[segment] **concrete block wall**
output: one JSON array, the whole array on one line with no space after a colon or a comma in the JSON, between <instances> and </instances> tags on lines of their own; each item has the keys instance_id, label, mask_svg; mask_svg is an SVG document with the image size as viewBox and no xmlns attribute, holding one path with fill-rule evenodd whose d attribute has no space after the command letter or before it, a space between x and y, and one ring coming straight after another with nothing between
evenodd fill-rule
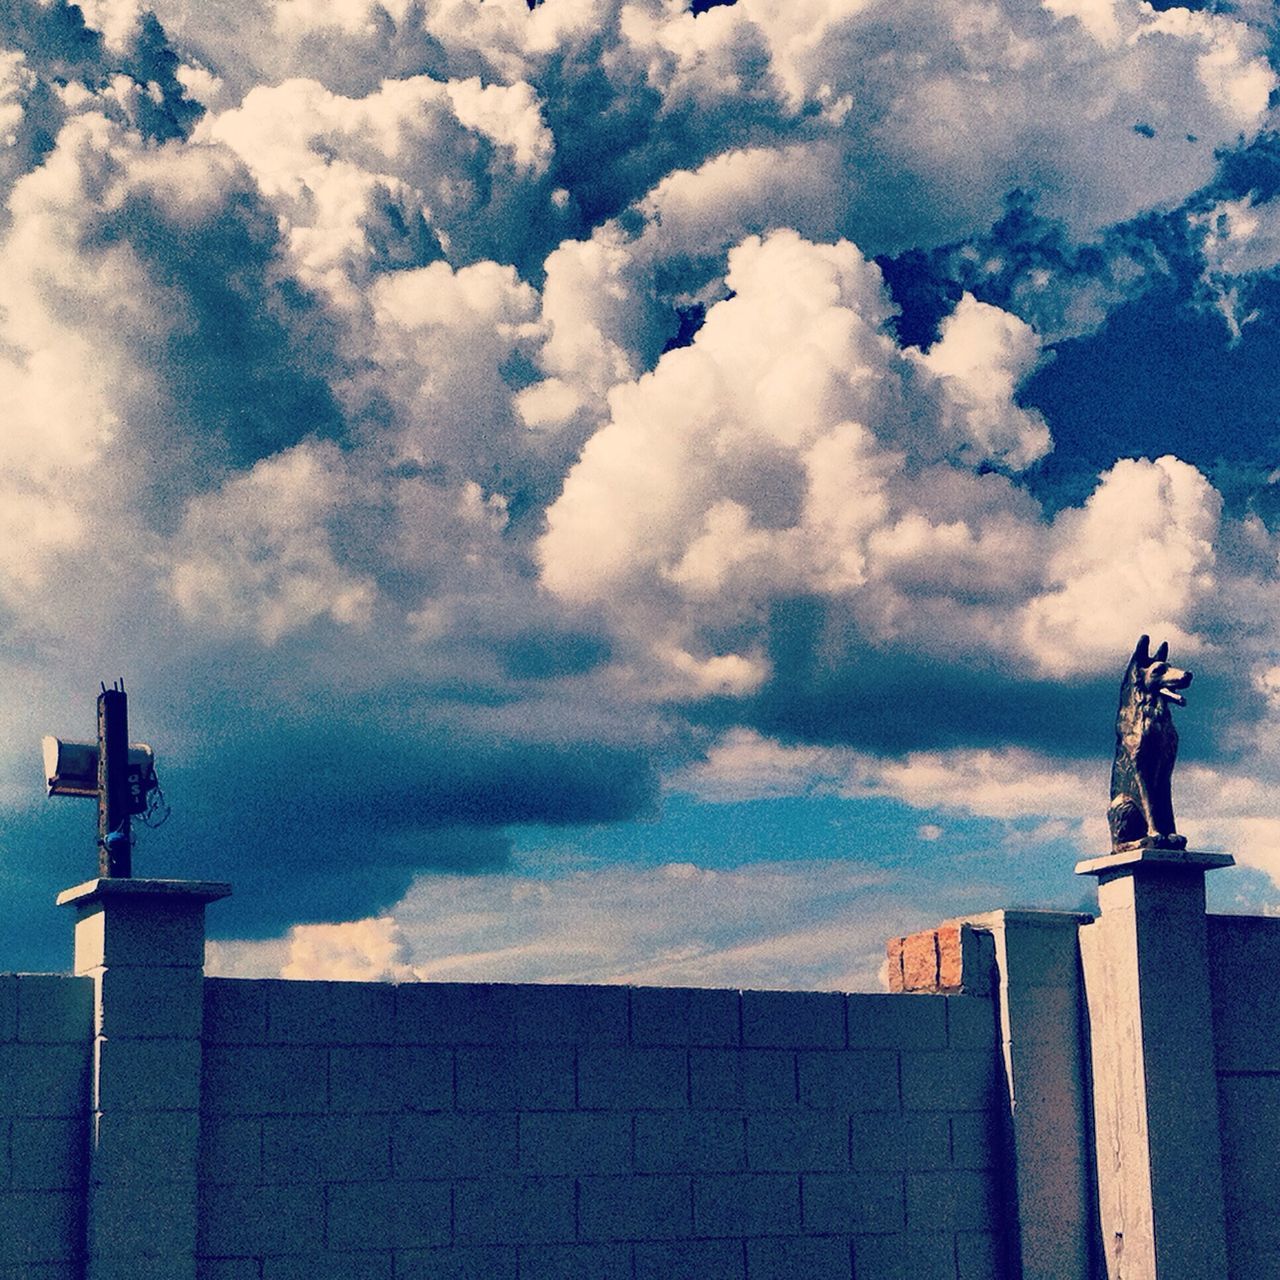
<instances>
[{"instance_id":1,"label":"concrete block wall","mask_svg":"<svg viewBox=\"0 0 1280 1280\"><path fill-rule=\"evenodd\" d=\"M0 975L0 1280L80 1280L82 1270L88 1117L87 1108L93 1025L93 983L86 979L48 975Z\"/></svg>"},{"instance_id":2,"label":"concrete block wall","mask_svg":"<svg viewBox=\"0 0 1280 1280\"><path fill-rule=\"evenodd\" d=\"M889 996L560 986L314 983L212 979L205 986L197 1273L204 1280L462 1280L653 1280L801 1277L811 1280L999 1280L1001 1255L999 1079L994 1011L990 999L961 996Z\"/></svg>"},{"instance_id":3,"label":"concrete block wall","mask_svg":"<svg viewBox=\"0 0 1280 1280\"><path fill-rule=\"evenodd\" d=\"M1232 1280L1280 1274L1280 1064L1280 988L1273 979L1280 970L1280 919L1209 915L1209 963L1217 1077L1229 1272Z\"/></svg>"}]
</instances>

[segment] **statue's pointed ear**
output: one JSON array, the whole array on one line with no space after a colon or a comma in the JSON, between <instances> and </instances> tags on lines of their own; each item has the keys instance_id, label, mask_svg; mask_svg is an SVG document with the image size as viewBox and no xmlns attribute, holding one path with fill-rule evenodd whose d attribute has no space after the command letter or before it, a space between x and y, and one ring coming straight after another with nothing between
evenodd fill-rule
<instances>
[{"instance_id":1,"label":"statue's pointed ear","mask_svg":"<svg viewBox=\"0 0 1280 1280\"><path fill-rule=\"evenodd\" d=\"M1130 665L1141 667L1149 665L1150 661L1149 648L1149 636L1145 634L1139 637Z\"/></svg>"},{"instance_id":2,"label":"statue's pointed ear","mask_svg":"<svg viewBox=\"0 0 1280 1280\"><path fill-rule=\"evenodd\" d=\"M1167 662L1169 646L1167 640L1159 646L1154 656L1156 662Z\"/></svg>"}]
</instances>

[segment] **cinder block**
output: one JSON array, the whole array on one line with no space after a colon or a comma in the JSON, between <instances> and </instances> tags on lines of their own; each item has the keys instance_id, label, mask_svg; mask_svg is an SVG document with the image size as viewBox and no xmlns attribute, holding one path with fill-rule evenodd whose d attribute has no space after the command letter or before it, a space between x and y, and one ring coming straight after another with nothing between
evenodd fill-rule
<instances>
[{"instance_id":1,"label":"cinder block","mask_svg":"<svg viewBox=\"0 0 1280 1280\"><path fill-rule=\"evenodd\" d=\"M516 1280L517 1270L516 1251L514 1247L496 1247L492 1248L456 1248L419 1251L396 1251L395 1256L395 1280Z\"/></svg>"},{"instance_id":2,"label":"cinder block","mask_svg":"<svg viewBox=\"0 0 1280 1280\"><path fill-rule=\"evenodd\" d=\"M572 1177L499 1177L462 1181L456 1183L454 1204L456 1241L459 1245L570 1243L575 1239L575 1183Z\"/></svg>"},{"instance_id":3,"label":"cinder block","mask_svg":"<svg viewBox=\"0 0 1280 1280\"><path fill-rule=\"evenodd\" d=\"M89 1094L90 1041L79 1044L37 1044L12 1042L0 1045L0 1081L4 1082L0 1095L0 1115L41 1117L74 1116L83 1114Z\"/></svg>"},{"instance_id":4,"label":"cinder block","mask_svg":"<svg viewBox=\"0 0 1280 1280\"><path fill-rule=\"evenodd\" d=\"M1280 972L1280 921L1272 919L1208 915L1209 969L1214 1016L1215 1047L1218 1071L1280 1071L1280 1035L1258 1035L1258 1027L1280 1027L1280 982L1260 980L1258 975Z\"/></svg>"},{"instance_id":5,"label":"cinder block","mask_svg":"<svg viewBox=\"0 0 1280 1280\"><path fill-rule=\"evenodd\" d=\"M632 1280L632 1246L628 1244L589 1245L580 1244L568 1246L531 1246L520 1249L520 1280Z\"/></svg>"},{"instance_id":6,"label":"cinder block","mask_svg":"<svg viewBox=\"0 0 1280 1280\"><path fill-rule=\"evenodd\" d=\"M999 1197L995 1177L988 1172L953 1170L947 1171L910 1173L906 1175L907 1227L914 1232L955 1231L993 1231L999 1227Z\"/></svg>"},{"instance_id":7,"label":"cinder block","mask_svg":"<svg viewBox=\"0 0 1280 1280\"><path fill-rule=\"evenodd\" d=\"M279 980L266 982L268 1042L292 1044L391 1044L394 1038L396 989L388 984L364 982L299 982Z\"/></svg>"},{"instance_id":8,"label":"cinder block","mask_svg":"<svg viewBox=\"0 0 1280 1280\"><path fill-rule=\"evenodd\" d=\"M88 1128L84 1115L49 1119L17 1118L12 1120L7 1150L0 1157L0 1173L11 1166L12 1172L8 1182L13 1189L39 1191L76 1189L84 1186L88 1149ZM3 1124L0 1124L0 1144L4 1143Z\"/></svg>"},{"instance_id":9,"label":"cinder block","mask_svg":"<svg viewBox=\"0 0 1280 1280\"><path fill-rule=\"evenodd\" d=\"M86 1045L93 1036L94 982L89 978L54 975L20 975L7 981L16 986L17 1039L26 1042L56 1043ZM0 1011L4 1005L0 994ZM0 1039L14 1038L0 1035Z\"/></svg>"},{"instance_id":10,"label":"cinder block","mask_svg":"<svg viewBox=\"0 0 1280 1280\"><path fill-rule=\"evenodd\" d=\"M0 1043L11 1041L17 1039L17 990L18 976L13 974L0 974Z\"/></svg>"},{"instance_id":11,"label":"cinder block","mask_svg":"<svg viewBox=\"0 0 1280 1280\"><path fill-rule=\"evenodd\" d=\"M159 967L115 966L101 973L96 1014L91 1023L97 1032L108 1036L198 1038L201 1034L203 1015L203 975L201 969L184 966Z\"/></svg>"},{"instance_id":12,"label":"cinder block","mask_svg":"<svg viewBox=\"0 0 1280 1280\"><path fill-rule=\"evenodd\" d=\"M634 1247L635 1280L746 1280L745 1243L738 1240L710 1240L706 1241L654 1242L637 1242Z\"/></svg>"},{"instance_id":13,"label":"cinder block","mask_svg":"<svg viewBox=\"0 0 1280 1280\"><path fill-rule=\"evenodd\" d=\"M395 1181L338 1184L330 1185L326 1192L326 1244L330 1250L419 1249L448 1244L451 1238L451 1191L449 1182Z\"/></svg>"},{"instance_id":14,"label":"cinder block","mask_svg":"<svg viewBox=\"0 0 1280 1280\"><path fill-rule=\"evenodd\" d=\"M824 1280L850 1280L852 1273L852 1255L851 1240L840 1237L754 1239L747 1242L748 1280L795 1280L799 1277Z\"/></svg>"},{"instance_id":15,"label":"cinder block","mask_svg":"<svg viewBox=\"0 0 1280 1280\"><path fill-rule=\"evenodd\" d=\"M1032 913L1005 913L1005 942L1010 984L1015 987L1039 986L1076 987L1080 973L1079 948L1079 927L1083 917L1069 913L1036 912Z\"/></svg>"},{"instance_id":16,"label":"cinder block","mask_svg":"<svg viewBox=\"0 0 1280 1280\"><path fill-rule=\"evenodd\" d=\"M691 1223L690 1178L665 1175L633 1175L613 1177L586 1177L579 1180L579 1236L585 1240L680 1239L690 1235Z\"/></svg>"},{"instance_id":17,"label":"cinder block","mask_svg":"<svg viewBox=\"0 0 1280 1280\"><path fill-rule=\"evenodd\" d=\"M572 1109L576 1104L575 1054L572 1047L565 1046L461 1047L457 1052L457 1106L463 1110L540 1110Z\"/></svg>"},{"instance_id":18,"label":"cinder block","mask_svg":"<svg viewBox=\"0 0 1280 1280\"><path fill-rule=\"evenodd\" d=\"M954 1240L950 1235L887 1234L860 1236L854 1242L855 1275L858 1280L956 1280Z\"/></svg>"},{"instance_id":19,"label":"cinder block","mask_svg":"<svg viewBox=\"0 0 1280 1280\"><path fill-rule=\"evenodd\" d=\"M394 1263L392 1253L388 1251L347 1253L327 1251L323 1253L289 1255L264 1258L262 1265L263 1280L392 1280Z\"/></svg>"},{"instance_id":20,"label":"cinder block","mask_svg":"<svg viewBox=\"0 0 1280 1280\"><path fill-rule=\"evenodd\" d=\"M803 1177L804 1228L809 1233L853 1234L902 1230L904 1218L903 1175L879 1172L871 1173L857 1172L836 1174L816 1173Z\"/></svg>"},{"instance_id":21,"label":"cinder block","mask_svg":"<svg viewBox=\"0 0 1280 1280\"><path fill-rule=\"evenodd\" d=\"M994 1045L986 1050L950 1050L940 1053L908 1051L901 1055L903 1107L908 1110L933 1110L958 1111L991 1109L996 1105L997 1058Z\"/></svg>"},{"instance_id":22,"label":"cinder block","mask_svg":"<svg viewBox=\"0 0 1280 1280\"><path fill-rule=\"evenodd\" d=\"M261 1280L261 1265L258 1259L238 1258L196 1258L196 1280Z\"/></svg>"},{"instance_id":23,"label":"cinder block","mask_svg":"<svg viewBox=\"0 0 1280 1280\"><path fill-rule=\"evenodd\" d=\"M413 1179L429 1179L515 1171L517 1156L517 1122L516 1115L435 1113L394 1117L392 1144L395 1176Z\"/></svg>"},{"instance_id":24,"label":"cinder block","mask_svg":"<svg viewBox=\"0 0 1280 1280\"><path fill-rule=\"evenodd\" d=\"M633 1043L641 1045L706 1046L737 1047L740 1042L740 993L736 991L678 988L634 988L631 993L631 1030Z\"/></svg>"},{"instance_id":25,"label":"cinder block","mask_svg":"<svg viewBox=\"0 0 1280 1280\"><path fill-rule=\"evenodd\" d=\"M972 1233L967 1232L956 1235L956 1257L959 1280L988 1280L1001 1274L1001 1241L999 1236L993 1233Z\"/></svg>"},{"instance_id":26,"label":"cinder block","mask_svg":"<svg viewBox=\"0 0 1280 1280\"><path fill-rule=\"evenodd\" d=\"M434 1111L452 1108L454 1100L453 1050L442 1047L406 1045L336 1046L329 1050L329 1110L334 1112L367 1114L409 1111Z\"/></svg>"},{"instance_id":27,"label":"cinder block","mask_svg":"<svg viewBox=\"0 0 1280 1280\"><path fill-rule=\"evenodd\" d=\"M795 1053L786 1051L753 1049L740 1051L696 1048L689 1051L690 1099L692 1107L757 1111L761 1110L795 1108L798 1103Z\"/></svg>"},{"instance_id":28,"label":"cinder block","mask_svg":"<svg viewBox=\"0 0 1280 1280\"><path fill-rule=\"evenodd\" d=\"M993 1048L999 1041L999 1032L994 1001L990 998L969 996L948 996L945 1000L947 1015L947 1034L949 1047L974 1051ZM912 1045L911 1047L933 1047Z\"/></svg>"},{"instance_id":29,"label":"cinder block","mask_svg":"<svg viewBox=\"0 0 1280 1280\"><path fill-rule=\"evenodd\" d=\"M921 1112L910 1114L865 1113L853 1115L850 1120L851 1162L856 1170L899 1172L906 1170L946 1168L950 1162L950 1134L947 1115Z\"/></svg>"},{"instance_id":30,"label":"cinder block","mask_svg":"<svg viewBox=\"0 0 1280 1280\"><path fill-rule=\"evenodd\" d=\"M267 1032L267 981L261 980L205 978L204 985L203 1035L206 1043L233 1044L265 1044Z\"/></svg>"},{"instance_id":31,"label":"cinder block","mask_svg":"<svg viewBox=\"0 0 1280 1280\"><path fill-rule=\"evenodd\" d=\"M327 1058L324 1052L306 1052L290 1046L268 1046L225 1044L206 1045L204 1053L203 1104L206 1110L218 1113L261 1114L323 1112L328 1105Z\"/></svg>"},{"instance_id":32,"label":"cinder block","mask_svg":"<svg viewBox=\"0 0 1280 1280\"><path fill-rule=\"evenodd\" d=\"M182 965L198 968L203 967L205 944L204 903L161 902L152 896L133 900L114 899L105 913L100 903L78 917L75 932L75 962L77 974L104 965Z\"/></svg>"},{"instance_id":33,"label":"cinder block","mask_svg":"<svg viewBox=\"0 0 1280 1280\"><path fill-rule=\"evenodd\" d=\"M904 1048L941 1049L947 1047L946 998L921 995L908 999L893 995L873 994L852 994L847 997L848 1041L850 1049L900 1049Z\"/></svg>"},{"instance_id":34,"label":"cinder block","mask_svg":"<svg viewBox=\"0 0 1280 1280\"><path fill-rule=\"evenodd\" d=\"M171 1258L130 1253L124 1254L113 1253L94 1256L88 1266L95 1280L174 1280L174 1265ZM189 1246L184 1252L190 1254Z\"/></svg>"},{"instance_id":35,"label":"cinder block","mask_svg":"<svg viewBox=\"0 0 1280 1280\"><path fill-rule=\"evenodd\" d=\"M0 1280L83 1280L84 1270L82 1262L66 1263L28 1264L18 1267L0 1267Z\"/></svg>"},{"instance_id":36,"label":"cinder block","mask_svg":"<svg viewBox=\"0 0 1280 1280\"><path fill-rule=\"evenodd\" d=\"M95 1107L104 1111L198 1110L201 1102L201 1045L197 1039L134 1039L114 1036L94 1043L97 1060Z\"/></svg>"},{"instance_id":37,"label":"cinder block","mask_svg":"<svg viewBox=\"0 0 1280 1280\"><path fill-rule=\"evenodd\" d=\"M79 1257L81 1248L80 1229L81 1216L80 1198L77 1194L59 1191L36 1192L0 1191L0 1261L0 1265L24 1268L37 1264L71 1262ZM28 1273L24 1270L19 1271L25 1277Z\"/></svg>"},{"instance_id":38,"label":"cinder block","mask_svg":"<svg viewBox=\"0 0 1280 1280\"><path fill-rule=\"evenodd\" d=\"M196 1250L203 1256L253 1256L286 1254L299 1248L299 1242L313 1241L317 1243L324 1213L324 1188L317 1184L295 1185L206 1185L201 1188Z\"/></svg>"},{"instance_id":39,"label":"cinder block","mask_svg":"<svg viewBox=\"0 0 1280 1280\"><path fill-rule=\"evenodd\" d=\"M950 1121L952 1144L952 1165L964 1169L995 1169L1001 1162L1003 1145L999 1115L994 1112L970 1112L951 1116Z\"/></svg>"},{"instance_id":40,"label":"cinder block","mask_svg":"<svg viewBox=\"0 0 1280 1280\"><path fill-rule=\"evenodd\" d=\"M846 1045L845 996L832 992L744 991L742 995L742 1029L744 1046L774 1048L842 1048Z\"/></svg>"},{"instance_id":41,"label":"cinder block","mask_svg":"<svg viewBox=\"0 0 1280 1280\"><path fill-rule=\"evenodd\" d=\"M263 1120L262 1160L263 1178L269 1182L342 1182L386 1179L391 1175L391 1117L368 1115L272 1116Z\"/></svg>"},{"instance_id":42,"label":"cinder block","mask_svg":"<svg viewBox=\"0 0 1280 1280\"><path fill-rule=\"evenodd\" d=\"M198 1178L201 1183L253 1183L261 1180L262 1119L254 1117L245 1117L206 1112L201 1117L197 1156Z\"/></svg>"},{"instance_id":43,"label":"cinder block","mask_svg":"<svg viewBox=\"0 0 1280 1280\"><path fill-rule=\"evenodd\" d=\"M902 938L903 987L905 992L934 992L938 990L938 967L937 936L935 930L925 930Z\"/></svg>"},{"instance_id":44,"label":"cinder block","mask_svg":"<svg viewBox=\"0 0 1280 1280\"><path fill-rule=\"evenodd\" d=\"M192 1185L162 1181L126 1182L90 1182L87 1217L87 1251L99 1263L111 1263L105 1274L122 1277L132 1275L131 1266L143 1260L165 1260L172 1266L173 1259L190 1258L195 1247L197 1210ZM101 1265L90 1269L95 1274L104 1271ZM139 1267L138 1274L147 1274Z\"/></svg>"},{"instance_id":45,"label":"cinder block","mask_svg":"<svg viewBox=\"0 0 1280 1280\"><path fill-rule=\"evenodd\" d=\"M542 1174L591 1174L624 1173L631 1169L631 1117L622 1113L527 1113L519 1115L520 1163L522 1172ZM487 1125L489 1118L478 1117L479 1123Z\"/></svg>"},{"instance_id":46,"label":"cinder block","mask_svg":"<svg viewBox=\"0 0 1280 1280\"><path fill-rule=\"evenodd\" d=\"M747 1168L743 1118L735 1114L708 1111L689 1113L640 1113L635 1118L635 1162L638 1171L653 1173L710 1172L737 1172Z\"/></svg>"},{"instance_id":47,"label":"cinder block","mask_svg":"<svg viewBox=\"0 0 1280 1280\"><path fill-rule=\"evenodd\" d=\"M497 1045L511 1043L515 1036L515 986L500 984L456 984L427 982L401 984L394 988L395 1000L396 1036L399 1043L434 1045Z\"/></svg>"},{"instance_id":48,"label":"cinder block","mask_svg":"<svg viewBox=\"0 0 1280 1280\"><path fill-rule=\"evenodd\" d=\"M851 1050L843 1052L803 1052L798 1055L798 1068L800 1099L803 1106L820 1110L853 1112L897 1110L899 1105L897 1054L882 1050Z\"/></svg>"},{"instance_id":49,"label":"cinder block","mask_svg":"<svg viewBox=\"0 0 1280 1280\"><path fill-rule=\"evenodd\" d=\"M752 1170L774 1172L840 1171L849 1167L849 1121L846 1113L801 1111L790 1113L776 1113L750 1116L747 1120L748 1165Z\"/></svg>"},{"instance_id":50,"label":"cinder block","mask_svg":"<svg viewBox=\"0 0 1280 1280\"><path fill-rule=\"evenodd\" d=\"M514 986L516 1039L522 1044L626 1045L629 1035L629 1008L628 989L621 986L592 986L559 984L527 985Z\"/></svg>"},{"instance_id":51,"label":"cinder block","mask_svg":"<svg viewBox=\"0 0 1280 1280\"><path fill-rule=\"evenodd\" d=\"M744 1237L796 1233L801 1227L799 1179L792 1175L768 1174L742 1175L701 1175L694 1178L694 1234L701 1236L723 1236Z\"/></svg>"},{"instance_id":52,"label":"cinder block","mask_svg":"<svg viewBox=\"0 0 1280 1280\"><path fill-rule=\"evenodd\" d=\"M581 1108L623 1110L685 1108L688 1104L688 1056L686 1050L667 1048L605 1048L583 1047L578 1054L578 1101Z\"/></svg>"},{"instance_id":53,"label":"cinder block","mask_svg":"<svg viewBox=\"0 0 1280 1280\"><path fill-rule=\"evenodd\" d=\"M93 1159L93 1178L98 1181L143 1181L193 1183L196 1177L199 1136L199 1118L196 1112L136 1112L114 1111L97 1116L97 1144Z\"/></svg>"},{"instance_id":54,"label":"cinder block","mask_svg":"<svg viewBox=\"0 0 1280 1280\"><path fill-rule=\"evenodd\" d=\"M1241 1076L1219 1075L1219 1100L1224 1179L1224 1196L1227 1219L1233 1228L1228 1239L1237 1257L1263 1258L1279 1244L1275 1211L1278 1177L1275 1153L1280 1147L1280 1075Z\"/></svg>"}]
</instances>

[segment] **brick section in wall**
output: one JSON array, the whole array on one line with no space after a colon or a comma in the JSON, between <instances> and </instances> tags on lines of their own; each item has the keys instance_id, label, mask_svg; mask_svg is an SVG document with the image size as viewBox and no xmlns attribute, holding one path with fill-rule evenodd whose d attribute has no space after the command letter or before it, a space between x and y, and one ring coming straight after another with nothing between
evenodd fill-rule
<instances>
[{"instance_id":1,"label":"brick section in wall","mask_svg":"<svg viewBox=\"0 0 1280 1280\"><path fill-rule=\"evenodd\" d=\"M886 945L890 991L894 993L958 994L965 990L965 962L972 947L971 930L961 923L946 923L936 928L889 940Z\"/></svg>"},{"instance_id":2,"label":"brick section in wall","mask_svg":"<svg viewBox=\"0 0 1280 1280\"><path fill-rule=\"evenodd\" d=\"M93 985L91 980L53 975L0 975L0 1280L81 1280L84 1230L83 1205L88 1134L86 1112L90 1050L93 1028Z\"/></svg>"},{"instance_id":3,"label":"brick section in wall","mask_svg":"<svg viewBox=\"0 0 1280 1280\"><path fill-rule=\"evenodd\" d=\"M423 984L389 985L207 980L198 1227L201 1280L400 1280L481 1277L485 1280L654 1280L797 1277L807 1280L998 1279L998 1098L993 1012L987 999L608 987Z\"/></svg>"}]
</instances>

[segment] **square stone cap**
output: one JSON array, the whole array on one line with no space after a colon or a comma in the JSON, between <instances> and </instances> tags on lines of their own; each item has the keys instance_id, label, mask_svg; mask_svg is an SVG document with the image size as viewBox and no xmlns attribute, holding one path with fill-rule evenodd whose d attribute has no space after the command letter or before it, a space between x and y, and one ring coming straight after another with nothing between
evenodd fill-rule
<instances>
[{"instance_id":1,"label":"square stone cap","mask_svg":"<svg viewBox=\"0 0 1280 1280\"><path fill-rule=\"evenodd\" d=\"M1229 854L1175 849L1143 848L1136 850L1117 852L1081 861L1075 867L1075 874L1103 876L1109 873L1146 866L1208 870L1235 865L1234 857Z\"/></svg>"},{"instance_id":2,"label":"square stone cap","mask_svg":"<svg viewBox=\"0 0 1280 1280\"><path fill-rule=\"evenodd\" d=\"M207 903L229 896L233 890L230 884L219 882L120 877L93 879L63 891L56 898L57 905L77 904L83 906L112 899L149 899L159 902Z\"/></svg>"}]
</instances>

